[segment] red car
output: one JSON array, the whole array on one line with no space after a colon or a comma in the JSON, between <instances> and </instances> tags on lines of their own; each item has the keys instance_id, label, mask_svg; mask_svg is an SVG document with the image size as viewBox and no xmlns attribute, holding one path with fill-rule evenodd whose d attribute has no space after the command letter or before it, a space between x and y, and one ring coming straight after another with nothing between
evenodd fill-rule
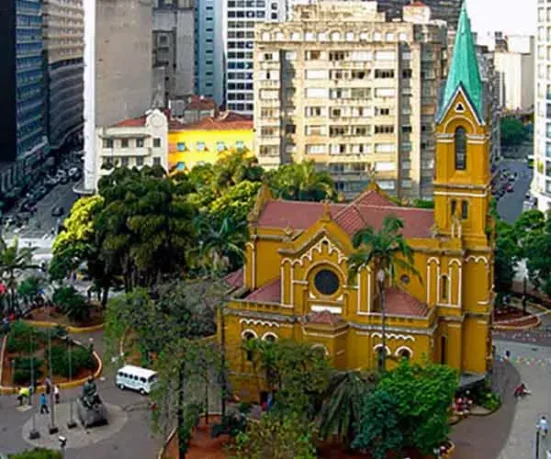
<instances>
[{"instance_id":1,"label":"red car","mask_svg":"<svg viewBox=\"0 0 551 459\"><path fill-rule=\"evenodd\" d=\"M507 192L512 192L514 191L514 187L511 183L507 184L505 188Z\"/></svg>"}]
</instances>

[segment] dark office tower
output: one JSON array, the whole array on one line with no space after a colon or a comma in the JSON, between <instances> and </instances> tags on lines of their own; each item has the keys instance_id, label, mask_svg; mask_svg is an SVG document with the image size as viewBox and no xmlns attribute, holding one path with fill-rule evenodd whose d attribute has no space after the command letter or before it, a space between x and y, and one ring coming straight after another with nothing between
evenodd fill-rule
<instances>
[{"instance_id":1,"label":"dark office tower","mask_svg":"<svg viewBox=\"0 0 551 459\"><path fill-rule=\"evenodd\" d=\"M0 54L2 61L0 68L0 102L2 109L0 117L0 189L3 199L9 198L20 186L31 183L48 148L45 132L44 115L45 110L44 97L44 86L45 82L43 62L42 15L40 0L2 0L0 4Z\"/></svg>"},{"instance_id":2,"label":"dark office tower","mask_svg":"<svg viewBox=\"0 0 551 459\"><path fill-rule=\"evenodd\" d=\"M447 22L450 28L456 29L463 0L425 0L421 1L401 0L378 0L379 10L387 12L389 19L398 18L402 17L402 9L404 5L421 3L431 8L431 18L434 19L443 20Z\"/></svg>"}]
</instances>

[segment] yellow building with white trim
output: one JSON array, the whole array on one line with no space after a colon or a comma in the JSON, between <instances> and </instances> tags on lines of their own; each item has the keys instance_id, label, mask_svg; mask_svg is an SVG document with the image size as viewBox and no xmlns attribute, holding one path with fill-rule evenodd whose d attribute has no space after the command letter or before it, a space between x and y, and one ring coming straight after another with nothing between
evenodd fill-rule
<instances>
[{"instance_id":1,"label":"yellow building with white trim","mask_svg":"<svg viewBox=\"0 0 551 459\"><path fill-rule=\"evenodd\" d=\"M389 368L402 356L419 362L425 357L433 361L450 365L461 373L463 382L484 377L490 366L492 353L491 322L493 305L494 223L490 215L491 183L489 141L491 130L482 104L480 79L468 17L463 9L457 34L454 56L437 121L436 138L436 164L434 182L434 210L398 207L374 184L349 204L301 202L274 200L266 187L262 188L249 219L250 239L246 247L246 261L243 269L225 278L232 289L231 300L225 309L221 325L231 372L232 391L245 398L257 398L252 364L243 348L243 341L251 338L270 339L293 339L324 349L335 367L342 370L375 368L382 348L382 316L376 276L372 269L361 270L355 284L348 282L348 259L354 251L351 240L354 233L369 225L379 230L385 215L397 215L404 223L403 235L414 252L414 263L419 276L398 269L397 281L394 285L387 279L385 284L386 328L386 350Z\"/></svg>"}]
</instances>

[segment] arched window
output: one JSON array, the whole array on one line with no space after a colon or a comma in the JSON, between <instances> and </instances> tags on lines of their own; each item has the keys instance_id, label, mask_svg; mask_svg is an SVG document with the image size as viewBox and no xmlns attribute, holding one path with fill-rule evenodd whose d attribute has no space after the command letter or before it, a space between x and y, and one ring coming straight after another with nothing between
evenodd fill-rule
<instances>
[{"instance_id":1,"label":"arched window","mask_svg":"<svg viewBox=\"0 0 551 459\"><path fill-rule=\"evenodd\" d=\"M461 218L463 219L467 219L468 217L468 202L465 200L463 200L461 204Z\"/></svg>"},{"instance_id":2,"label":"arched window","mask_svg":"<svg viewBox=\"0 0 551 459\"><path fill-rule=\"evenodd\" d=\"M467 156L466 158L467 150L467 145L466 130L462 127L458 127L455 131L455 170L466 170Z\"/></svg>"},{"instance_id":3,"label":"arched window","mask_svg":"<svg viewBox=\"0 0 551 459\"><path fill-rule=\"evenodd\" d=\"M401 360L405 359L409 360L412 356L412 351L408 348L404 346L403 346L396 351L396 356L400 358Z\"/></svg>"},{"instance_id":4,"label":"arched window","mask_svg":"<svg viewBox=\"0 0 551 459\"><path fill-rule=\"evenodd\" d=\"M454 200L451 200L450 211L451 216L453 217L455 215L457 207L457 202L454 198Z\"/></svg>"},{"instance_id":5,"label":"arched window","mask_svg":"<svg viewBox=\"0 0 551 459\"><path fill-rule=\"evenodd\" d=\"M256 339L257 337L255 333L251 331L245 331L242 335L242 336L245 341L249 341L253 339ZM247 349L246 352L246 358L249 362L253 360L253 354L252 350Z\"/></svg>"},{"instance_id":6,"label":"arched window","mask_svg":"<svg viewBox=\"0 0 551 459\"><path fill-rule=\"evenodd\" d=\"M441 296L443 300L446 300L448 295L448 278L446 275L442 275L441 278Z\"/></svg>"},{"instance_id":7,"label":"arched window","mask_svg":"<svg viewBox=\"0 0 551 459\"><path fill-rule=\"evenodd\" d=\"M274 342L277 340L277 336L276 334L271 332L267 332L262 336L262 340L273 343Z\"/></svg>"}]
</instances>

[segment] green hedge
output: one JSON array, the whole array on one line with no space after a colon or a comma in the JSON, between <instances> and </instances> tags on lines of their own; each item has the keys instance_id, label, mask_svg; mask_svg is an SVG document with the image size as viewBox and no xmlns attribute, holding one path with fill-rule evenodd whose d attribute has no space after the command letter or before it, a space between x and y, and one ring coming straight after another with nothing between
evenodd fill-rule
<instances>
[{"instance_id":1,"label":"green hedge","mask_svg":"<svg viewBox=\"0 0 551 459\"><path fill-rule=\"evenodd\" d=\"M95 361L88 349L74 345L71 349L71 374L73 377L80 371L84 369L92 370L95 369ZM70 376L69 353L66 346L52 346L52 370L55 375L60 375L67 378ZM48 351L47 349L45 356L46 361L48 361Z\"/></svg>"},{"instance_id":2,"label":"green hedge","mask_svg":"<svg viewBox=\"0 0 551 459\"><path fill-rule=\"evenodd\" d=\"M62 459L62 454L58 451L51 450L42 448L36 448L32 450L29 450L14 454L10 454L7 459Z\"/></svg>"},{"instance_id":3,"label":"green hedge","mask_svg":"<svg viewBox=\"0 0 551 459\"><path fill-rule=\"evenodd\" d=\"M22 354L27 354L34 353L39 347L39 345L47 341L47 334L45 331L34 328L22 321L18 320L11 324L7 342L7 352L16 352Z\"/></svg>"},{"instance_id":4,"label":"green hedge","mask_svg":"<svg viewBox=\"0 0 551 459\"><path fill-rule=\"evenodd\" d=\"M19 357L15 359L15 363L14 367L15 371L13 377L14 384L19 385L26 385L31 383L31 360L33 361L34 369L34 380L36 381L42 377L43 373L42 368L43 364L42 360L35 357L32 358L28 357Z\"/></svg>"}]
</instances>

